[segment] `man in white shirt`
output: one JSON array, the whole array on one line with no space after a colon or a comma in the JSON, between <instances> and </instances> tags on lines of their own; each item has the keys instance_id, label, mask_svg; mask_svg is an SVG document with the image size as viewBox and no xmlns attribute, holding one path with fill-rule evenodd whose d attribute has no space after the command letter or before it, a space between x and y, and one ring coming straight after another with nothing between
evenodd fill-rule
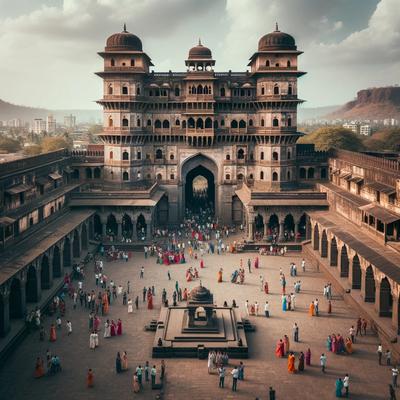
<instances>
[{"instance_id":1,"label":"man in white shirt","mask_svg":"<svg viewBox=\"0 0 400 400\"><path fill-rule=\"evenodd\" d=\"M265 317L269 318L269 305L268 301L266 301L264 307L264 309Z\"/></svg>"},{"instance_id":2,"label":"man in white shirt","mask_svg":"<svg viewBox=\"0 0 400 400\"><path fill-rule=\"evenodd\" d=\"M232 383L232 391L237 391L237 382L239 375L239 371L237 367L235 365L233 369L231 372L233 380Z\"/></svg>"},{"instance_id":3,"label":"man in white shirt","mask_svg":"<svg viewBox=\"0 0 400 400\"><path fill-rule=\"evenodd\" d=\"M399 372L398 367L396 366L392 368L392 384L395 389L397 386L397 380Z\"/></svg>"},{"instance_id":4,"label":"man in white shirt","mask_svg":"<svg viewBox=\"0 0 400 400\"><path fill-rule=\"evenodd\" d=\"M383 351L381 343L380 345L379 343L377 351L378 355L378 361L379 365L381 365L382 355Z\"/></svg>"},{"instance_id":5,"label":"man in white shirt","mask_svg":"<svg viewBox=\"0 0 400 400\"><path fill-rule=\"evenodd\" d=\"M66 324L68 335L69 336L72 332L72 323L68 320Z\"/></svg>"},{"instance_id":6,"label":"man in white shirt","mask_svg":"<svg viewBox=\"0 0 400 400\"><path fill-rule=\"evenodd\" d=\"M343 386L345 390L345 397L348 397L349 395L349 376L347 373L343 379Z\"/></svg>"}]
</instances>

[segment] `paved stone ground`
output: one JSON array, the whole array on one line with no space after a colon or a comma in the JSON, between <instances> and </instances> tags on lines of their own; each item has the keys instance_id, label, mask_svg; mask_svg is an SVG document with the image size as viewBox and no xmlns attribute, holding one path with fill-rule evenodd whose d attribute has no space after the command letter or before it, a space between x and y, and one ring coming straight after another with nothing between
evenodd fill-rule
<instances>
[{"instance_id":1,"label":"paved stone ground","mask_svg":"<svg viewBox=\"0 0 400 400\"><path fill-rule=\"evenodd\" d=\"M328 371L324 376L318 367L319 355L326 351L325 340L329 333L341 333L346 335L357 316L340 298L334 297L332 315L326 315L327 305L321 293L325 280L324 275L309 267L306 273L298 272L302 283L302 293L297 296L297 310L283 313L280 306L279 267L283 269L288 281L288 288L293 288L293 278L289 278L289 264L292 260L300 264L301 258L298 254L283 257L261 256L261 269L247 275L244 286L234 285L229 282L230 273L243 257L244 266L248 257L256 257L252 254L205 256L206 269L200 270L203 284L213 292L215 301L221 305L225 299L230 303L234 298L244 314L243 303L247 299L251 302L258 301L262 307L266 299L271 303L271 319L261 317L250 317L257 328L257 332L248 334L250 358L245 361L245 381L239 383L238 392L234 394L230 391L231 379L227 376L225 389L219 389L217 375L207 373L207 361L194 359L166 359L167 373L166 399L241 399L268 398L266 390L270 385L277 389L277 400L298 397L309 400L318 399L334 399L334 380L348 372L351 378L351 398L367 400L388 398L388 384L391 378L390 369L385 366L378 366L376 353L377 337L369 335L358 340L352 356L341 356L328 353ZM135 295L140 294L143 286L156 285L155 309L149 312L141 302L140 310L128 315L121 298L111 305L109 319L123 319L124 336L105 340L100 334L100 347L95 351L89 350L88 311L83 309L72 310L69 303L66 317L73 322L73 334L68 337L64 326L55 343L39 342L37 333L29 335L8 361L7 366L0 371L0 399L128 399L135 398L154 399L156 393L147 386L141 394L133 394L131 383L134 366L151 360L151 348L154 336L154 332L144 332L143 327L149 320L157 318L160 310L160 294L164 286L171 296L176 279L184 286L185 269L190 265L198 266L198 261L169 267L157 265L154 257L144 261L143 254L135 253L134 258L127 263L122 261L105 264L106 274L118 284L130 280ZM294 351L305 351L309 346L312 351L312 365L303 374L288 374L286 359L276 359L274 355L275 342L286 333L290 337L294 321L300 326L300 343L290 345ZM32 379L35 361L38 355L44 357L47 348L60 356L63 369L61 374L36 380ZM115 373L115 353L124 350L128 352L130 371L119 375ZM307 310L310 300L320 298L321 317L308 317ZM90 367L95 371L95 388L87 389L85 385L86 370ZM269 282L271 294L267 296L259 289L259 274L264 275ZM94 287L92 268L88 267L88 276L84 284L88 290ZM217 284L216 278L219 267L224 268L224 283ZM143 280L139 280L140 265L145 265L145 276ZM47 330L52 321L47 317L45 324ZM172 276L171 282L167 278L168 267ZM196 286L199 282L191 282L190 287ZM154 360L158 367L161 360Z\"/></svg>"}]
</instances>

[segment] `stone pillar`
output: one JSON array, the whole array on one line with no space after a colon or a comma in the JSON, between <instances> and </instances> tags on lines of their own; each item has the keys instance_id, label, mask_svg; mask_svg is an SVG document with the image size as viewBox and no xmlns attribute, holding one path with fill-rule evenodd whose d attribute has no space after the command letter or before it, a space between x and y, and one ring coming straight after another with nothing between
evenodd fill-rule
<instances>
[{"instance_id":1,"label":"stone pillar","mask_svg":"<svg viewBox=\"0 0 400 400\"><path fill-rule=\"evenodd\" d=\"M53 278L54 280L53 273L53 256L51 255L48 256L49 268L49 287L50 289L53 285Z\"/></svg>"},{"instance_id":2,"label":"stone pillar","mask_svg":"<svg viewBox=\"0 0 400 400\"><path fill-rule=\"evenodd\" d=\"M20 311L23 319L26 315L26 276L23 276L20 280L20 286L21 294L20 292L21 302L21 309Z\"/></svg>"},{"instance_id":3,"label":"stone pillar","mask_svg":"<svg viewBox=\"0 0 400 400\"><path fill-rule=\"evenodd\" d=\"M380 294L381 282L378 282L375 276L375 297L374 308L379 317L380 315Z\"/></svg>"},{"instance_id":4,"label":"stone pillar","mask_svg":"<svg viewBox=\"0 0 400 400\"><path fill-rule=\"evenodd\" d=\"M268 234L268 225L265 221L264 223L264 232L263 236L266 241Z\"/></svg>"},{"instance_id":5,"label":"stone pillar","mask_svg":"<svg viewBox=\"0 0 400 400\"><path fill-rule=\"evenodd\" d=\"M36 269L36 274L37 292L37 302L39 302L40 301L42 292L41 287L41 267L39 264ZM71 265L72 263L72 257L71 259ZM71 245L71 249L72 251L72 247Z\"/></svg>"},{"instance_id":6,"label":"stone pillar","mask_svg":"<svg viewBox=\"0 0 400 400\"><path fill-rule=\"evenodd\" d=\"M122 223L118 222L117 225L117 240L120 240L122 237Z\"/></svg>"},{"instance_id":7,"label":"stone pillar","mask_svg":"<svg viewBox=\"0 0 400 400\"><path fill-rule=\"evenodd\" d=\"M248 223L248 239L249 241L253 241L254 239L254 222L250 221Z\"/></svg>"},{"instance_id":8,"label":"stone pillar","mask_svg":"<svg viewBox=\"0 0 400 400\"><path fill-rule=\"evenodd\" d=\"M306 240L310 240L312 236L312 229L310 220L308 216L306 218Z\"/></svg>"},{"instance_id":9,"label":"stone pillar","mask_svg":"<svg viewBox=\"0 0 400 400\"><path fill-rule=\"evenodd\" d=\"M137 233L137 229L136 225L137 219L133 213L132 215L130 215L132 222L133 227L132 230L133 230L132 235L132 241L134 242L138 240Z\"/></svg>"},{"instance_id":10,"label":"stone pillar","mask_svg":"<svg viewBox=\"0 0 400 400\"><path fill-rule=\"evenodd\" d=\"M0 307L0 336L4 337L5 336L6 336L10 329L9 303L9 300L10 290L7 284L0 288L0 294L2 302L2 307Z\"/></svg>"},{"instance_id":11,"label":"stone pillar","mask_svg":"<svg viewBox=\"0 0 400 400\"><path fill-rule=\"evenodd\" d=\"M150 240L152 236L151 232L152 232L151 222L150 220L146 220L146 240Z\"/></svg>"},{"instance_id":12,"label":"stone pillar","mask_svg":"<svg viewBox=\"0 0 400 400\"><path fill-rule=\"evenodd\" d=\"M284 221L280 222L279 227L279 239L277 240L282 241L284 240L284 222L282 222Z\"/></svg>"},{"instance_id":13,"label":"stone pillar","mask_svg":"<svg viewBox=\"0 0 400 400\"><path fill-rule=\"evenodd\" d=\"M299 232L299 223L295 223L294 232L295 237L295 241L297 241L297 236Z\"/></svg>"}]
</instances>

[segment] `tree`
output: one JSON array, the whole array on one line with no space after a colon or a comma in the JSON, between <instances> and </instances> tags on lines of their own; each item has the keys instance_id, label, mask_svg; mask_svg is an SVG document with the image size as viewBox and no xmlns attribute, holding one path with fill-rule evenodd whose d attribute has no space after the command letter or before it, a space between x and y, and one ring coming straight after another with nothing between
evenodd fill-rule
<instances>
[{"instance_id":1,"label":"tree","mask_svg":"<svg viewBox=\"0 0 400 400\"><path fill-rule=\"evenodd\" d=\"M42 153L42 149L40 145L32 144L34 145L32 145L25 147L23 151L25 155L32 156L37 155Z\"/></svg>"},{"instance_id":2,"label":"tree","mask_svg":"<svg viewBox=\"0 0 400 400\"><path fill-rule=\"evenodd\" d=\"M380 130L379 130L370 136L365 139L364 143L367 149L373 151L395 151L395 152L400 150L400 128L385 128Z\"/></svg>"},{"instance_id":3,"label":"tree","mask_svg":"<svg viewBox=\"0 0 400 400\"><path fill-rule=\"evenodd\" d=\"M364 150L364 145L360 135L342 127L329 126L327 127L320 128L306 135L299 139L299 143L314 143L317 150L327 150L331 148L348 150L353 151L360 151Z\"/></svg>"},{"instance_id":4,"label":"tree","mask_svg":"<svg viewBox=\"0 0 400 400\"><path fill-rule=\"evenodd\" d=\"M4 137L6 138L0 138L0 151L10 153L14 153L20 150L21 148L21 146L18 140L10 139L12 138L8 138Z\"/></svg>"},{"instance_id":5,"label":"tree","mask_svg":"<svg viewBox=\"0 0 400 400\"><path fill-rule=\"evenodd\" d=\"M65 149L70 148L70 145L65 138L61 137L47 137L45 138L44 138L41 144L42 152L45 153L65 148Z\"/></svg>"}]
</instances>

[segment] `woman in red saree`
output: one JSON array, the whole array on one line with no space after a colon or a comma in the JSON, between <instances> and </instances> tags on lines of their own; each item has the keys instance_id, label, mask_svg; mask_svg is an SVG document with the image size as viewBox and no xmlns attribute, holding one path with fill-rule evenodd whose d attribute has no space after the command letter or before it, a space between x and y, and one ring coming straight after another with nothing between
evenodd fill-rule
<instances>
[{"instance_id":1,"label":"woman in red saree","mask_svg":"<svg viewBox=\"0 0 400 400\"><path fill-rule=\"evenodd\" d=\"M49 338L50 342L55 342L56 340L56 329L54 324L52 324L50 328L50 336Z\"/></svg>"},{"instance_id":2,"label":"woman in red saree","mask_svg":"<svg viewBox=\"0 0 400 400\"><path fill-rule=\"evenodd\" d=\"M116 336L116 326L114 321L112 319L110 329L111 334L112 338L114 336Z\"/></svg>"},{"instance_id":3,"label":"woman in red saree","mask_svg":"<svg viewBox=\"0 0 400 400\"><path fill-rule=\"evenodd\" d=\"M264 285L264 290L265 294L269 294L269 291L268 282L265 282Z\"/></svg>"},{"instance_id":4,"label":"woman in red saree","mask_svg":"<svg viewBox=\"0 0 400 400\"><path fill-rule=\"evenodd\" d=\"M187 301L188 297L188 292L186 287L183 292L183 301Z\"/></svg>"},{"instance_id":5,"label":"woman in red saree","mask_svg":"<svg viewBox=\"0 0 400 400\"><path fill-rule=\"evenodd\" d=\"M147 293L147 308L150 309L148 310L153 309L153 296L150 290Z\"/></svg>"},{"instance_id":6,"label":"woman in red saree","mask_svg":"<svg viewBox=\"0 0 400 400\"><path fill-rule=\"evenodd\" d=\"M221 267L220 269L217 276L217 282L220 283L222 282L222 271L223 271Z\"/></svg>"},{"instance_id":7,"label":"woman in red saree","mask_svg":"<svg viewBox=\"0 0 400 400\"><path fill-rule=\"evenodd\" d=\"M276 357L280 358L284 357L284 344L282 340L283 339L280 339L276 346L275 353Z\"/></svg>"},{"instance_id":8,"label":"woman in red saree","mask_svg":"<svg viewBox=\"0 0 400 400\"><path fill-rule=\"evenodd\" d=\"M254 268L257 269L259 268L259 259L257 256L254 262Z\"/></svg>"},{"instance_id":9,"label":"woman in red saree","mask_svg":"<svg viewBox=\"0 0 400 400\"><path fill-rule=\"evenodd\" d=\"M90 369L89 368L87 375L87 386L88 388L92 388L94 385L94 375L92 370Z\"/></svg>"},{"instance_id":10,"label":"woman in red saree","mask_svg":"<svg viewBox=\"0 0 400 400\"><path fill-rule=\"evenodd\" d=\"M122 323L121 319L118 319L117 324L117 335L122 335Z\"/></svg>"},{"instance_id":11,"label":"woman in red saree","mask_svg":"<svg viewBox=\"0 0 400 400\"><path fill-rule=\"evenodd\" d=\"M45 374L44 369L44 365L43 361L39 356L36 361L35 368L34 377L36 378L40 378L44 376Z\"/></svg>"},{"instance_id":12,"label":"woman in red saree","mask_svg":"<svg viewBox=\"0 0 400 400\"><path fill-rule=\"evenodd\" d=\"M200 268L204 268L204 262L202 258L200 261Z\"/></svg>"}]
</instances>

